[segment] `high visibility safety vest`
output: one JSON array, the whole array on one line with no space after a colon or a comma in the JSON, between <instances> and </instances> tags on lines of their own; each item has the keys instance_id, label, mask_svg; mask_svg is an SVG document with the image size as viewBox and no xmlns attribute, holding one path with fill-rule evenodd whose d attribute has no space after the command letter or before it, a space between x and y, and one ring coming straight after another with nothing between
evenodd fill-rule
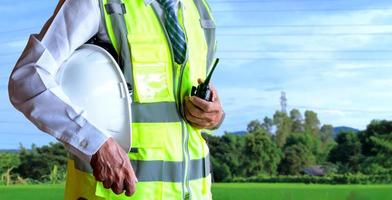
<instances>
[{"instance_id":1,"label":"high visibility safety vest","mask_svg":"<svg viewBox=\"0 0 392 200\"><path fill-rule=\"evenodd\" d=\"M184 64L179 65L174 62L173 51L162 19L163 11L159 3L154 0L101 0L101 8L110 40L120 56L123 67L131 69L124 73L126 79L132 84L132 135L131 150L128 154L137 177L139 181L136 186L136 193L131 197L127 197L123 194L119 195L114 194L110 189L105 189L101 182L97 182L93 176L91 167L74 156L68 161L65 200L84 199L93 200L97 199L132 200L175 200L180 199L207 200L212 199L210 188L211 184L211 178L208 146L201 135L201 131L189 125L183 118L183 97L190 95L191 87L198 84L196 79L205 77L213 60L216 45L215 36L215 25L209 7L205 0L181 0L178 12L179 20L185 30L187 42L187 59Z\"/></svg>"}]
</instances>

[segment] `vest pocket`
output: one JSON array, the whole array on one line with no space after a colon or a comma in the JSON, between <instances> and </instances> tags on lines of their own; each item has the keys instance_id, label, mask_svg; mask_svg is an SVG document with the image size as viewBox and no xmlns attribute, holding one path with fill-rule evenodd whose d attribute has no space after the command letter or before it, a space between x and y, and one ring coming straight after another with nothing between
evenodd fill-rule
<instances>
[{"instance_id":1,"label":"vest pocket","mask_svg":"<svg viewBox=\"0 0 392 200\"><path fill-rule=\"evenodd\" d=\"M132 123L132 144L131 146L134 151L129 153L130 160L163 160L165 152L164 147L165 138L167 137L167 133L166 129L161 127L159 123Z\"/></svg>"},{"instance_id":2,"label":"vest pocket","mask_svg":"<svg viewBox=\"0 0 392 200\"><path fill-rule=\"evenodd\" d=\"M166 46L156 37L145 35L139 37L134 35L128 35L128 38L131 48L133 71L135 95L135 102L142 103L149 103L165 101L173 101L174 97L172 93L172 71L169 63L167 51L165 51Z\"/></svg>"}]
</instances>

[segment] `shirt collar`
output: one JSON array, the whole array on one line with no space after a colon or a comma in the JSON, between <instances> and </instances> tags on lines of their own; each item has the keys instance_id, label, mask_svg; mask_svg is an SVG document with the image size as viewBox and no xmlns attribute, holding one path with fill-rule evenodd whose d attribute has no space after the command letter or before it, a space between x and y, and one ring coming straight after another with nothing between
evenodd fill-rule
<instances>
[{"instance_id":1,"label":"shirt collar","mask_svg":"<svg viewBox=\"0 0 392 200\"><path fill-rule=\"evenodd\" d=\"M144 0L145 5L149 5L150 4L154 1L156 0Z\"/></svg>"},{"instance_id":2,"label":"shirt collar","mask_svg":"<svg viewBox=\"0 0 392 200\"><path fill-rule=\"evenodd\" d=\"M151 4L153 2L157 0L144 0L144 2L146 6ZM176 2L180 2L182 0L175 0Z\"/></svg>"}]
</instances>

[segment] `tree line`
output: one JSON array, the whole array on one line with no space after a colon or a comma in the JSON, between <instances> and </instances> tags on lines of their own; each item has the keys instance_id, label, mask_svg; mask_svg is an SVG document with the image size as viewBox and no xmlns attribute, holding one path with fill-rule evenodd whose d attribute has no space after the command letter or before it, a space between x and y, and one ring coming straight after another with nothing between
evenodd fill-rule
<instances>
[{"instance_id":1,"label":"tree line","mask_svg":"<svg viewBox=\"0 0 392 200\"><path fill-rule=\"evenodd\" d=\"M32 145L31 149L27 149L21 145L18 152L0 152L0 185L40 183L56 183L63 182L65 179L67 158L67 152L64 146L60 143L50 143L49 145L45 145L41 147L37 147L36 145Z\"/></svg>"},{"instance_id":2,"label":"tree line","mask_svg":"<svg viewBox=\"0 0 392 200\"><path fill-rule=\"evenodd\" d=\"M336 182L340 183L347 182L361 182L392 182L392 121L380 120L373 120L366 129L357 133L353 132L341 132L334 137L333 126L328 124L321 125L316 112L306 111L303 116L299 110L294 109L287 113L276 111L272 118L266 117L261 121L257 120L252 121L248 124L246 134L240 135L227 132L222 136L204 135L209 144L213 171L213 177L215 181L255 180L255 177L264 182L272 182L282 180L282 182L291 182L294 176L300 183L304 176L324 176L328 178L327 182L332 183ZM315 181L324 182L319 177Z\"/></svg>"},{"instance_id":3,"label":"tree line","mask_svg":"<svg viewBox=\"0 0 392 200\"><path fill-rule=\"evenodd\" d=\"M249 123L245 134L236 134L228 132L221 136L203 134L210 148L213 180L217 182L228 181L240 181L247 182L251 181L266 182L305 182L328 183L392 183L392 121L380 120L373 120L366 129L357 133L351 132L342 132L334 137L333 126L328 124L321 125L316 112L306 111L303 116L296 108L287 113L277 111L272 117L266 117L262 120L254 120ZM51 143L41 147L32 146L30 150L21 146L19 152L0 152L0 184L29 183L55 183L64 181L66 171L67 151L61 143Z\"/></svg>"}]
</instances>

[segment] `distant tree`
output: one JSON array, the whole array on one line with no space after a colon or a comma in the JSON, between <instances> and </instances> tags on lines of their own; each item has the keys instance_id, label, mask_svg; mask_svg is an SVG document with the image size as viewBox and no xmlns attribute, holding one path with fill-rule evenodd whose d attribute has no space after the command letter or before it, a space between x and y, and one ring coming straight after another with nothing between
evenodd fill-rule
<instances>
[{"instance_id":1,"label":"distant tree","mask_svg":"<svg viewBox=\"0 0 392 200\"><path fill-rule=\"evenodd\" d=\"M293 145L300 144L304 146L308 149L311 150L313 147L313 141L314 143L312 136L307 134L299 133L295 133L291 135L287 138L287 139L286 143L284 147L285 148Z\"/></svg>"},{"instance_id":2,"label":"distant tree","mask_svg":"<svg viewBox=\"0 0 392 200\"><path fill-rule=\"evenodd\" d=\"M333 126L329 124L325 124L321 127L320 132L320 136L321 142L326 143L333 140L334 139L333 136Z\"/></svg>"},{"instance_id":3,"label":"distant tree","mask_svg":"<svg viewBox=\"0 0 392 200\"><path fill-rule=\"evenodd\" d=\"M380 153L380 152L389 151L388 145L381 145L382 141L386 141L384 142L388 143L392 141L391 137L392 133L392 121L381 120L373 120L367 127L367 128L364 132L360 133L360 138L362 145L362 153L366 156L374 156Z\"/></svg>"},{"instance_id":4,"label":"distant tree","mask_svg":"<svg viewBox=\"0 0 392 200\"><path fill-rule=\"evenodd\" d=\"M316 159L312 151L314 143L314 138L310 134L298 133L293 133L288 137L285 145L283 149L284 154L280 164L279 165L279 173L287 175L295 175L300 174L305 167L308 167L314 164Z\"/></svg>"},{"instance_id":5,"label":"distant tree","mask_svg":"<svg viewBox=\"0 0 392 200\"><path fill-rule=\"evenodd\" d=\"M227 165L226 163L221 162L216 158L212 156L210 160L211 160L212 169L213 171L212 173L214 182L220 182L224 181L229 180L232 178L231 170L230 169Z\"/></svg>"},{"instance_id":6,"label":"distant tree","mask_svg":"<svg viewBox=\"0 0 392 200\"><path fill-rule=\"evenodd\" d=\"M313 165L315 161L315 159L311 151L304 145L300 143L296 144L294 144L286 147L284 151L284 156L280 164L279 165L279 170L280 174L289 175L298 175L302 172L305 167L308 167Z\"/></svg>"},{"instance_id":7,"label":"distant tree","mask_svg":"<svg viewBox=\"0 0 392 200\"><path fill-rule=\"evenodd\" d=\"M67 157L67 152L62 144L58 143L50 143L49 145L45 145L41 147L37 147L33 144L31 151L23 147L22 146L19 152L20 161L20 165L16 168L16 172L24 178L29 178L41 181L48 179L55 165L57 166L55 170L64 172L66 167Z\"/></svg>"},{"instance_id":8,"label":"distant tree","mask_svg":"<svg viewBox=\"0 0 392 200\"><path fill-rule=\"evenodd\" d=\"M262 129L262 125L259 120L253 120L248 124L247 128L247 132L252 132L256 131L260 129Z\"/></svg>"},{"instance_id":9,"label":"distant tree","mask_svg":"<svg viewBox=\"0 0 392 200\"><path fill-rule=\"evenodd\" d=\"M245 167L245 176L252 176L256 175L265 174L271 175L276 174L277 167L280 161L281 157L281 153L279 149L265 130L261 129L260 130L252 132L245 136L245 144L243 153L247 156L244 157L244 162L243 167Z\"/></svg>"},{"instance_id":10,"label":"distant tree","mask_svg":"<svg viewBox=\"0 0 392 200\"><path fill-rule=\"evenodd\" d=\"M7 172L7 170L16 168L20 163L19 156L17 153L5 152L0 152L0 175L6 172Z\"/></svg>"},{"instance_id":11,"label":"distant tree","mask_svg":"<svg viewBox=\"0 0 392 200\"><path fill-rule=\"evenodd\" d=\"M263 130L265 130L269 133L272 134L272 128L274 125L273 119L269 118L270 117L265 117L263 120L263 122L261 126L263 126L261 127L265 129Z\"/></svg>"},{"instance_id":12,"label":"distant tree","mask_svg":"<svg viewBox=\"0 0 392 200\"><path fill-rule=\"evenodd\" d=\"M314 154L316 158L318 164L325 164L325 162L327 162L329 154L331 150L336 144L336 143L333 137L333 126L328 124L326 124L321 127L320 131L319 138L315 138Z\"/></svg>"},{"instance_id":13,"label":"distant tree","mask_svg":"<svg viewBox=\"0 0 392 200\"><path fill-rule=\"evenodd\" d=\"M230 169L231 174L235 176L238 176L243 174L243 164L244 156L246 156L241 153L241 151L244 147L245 143L245 138L246 137L237 135L231 134L226 134L221 137L222 145L223 148L221 154L221 159Z\"/></svg>"},{"instance_id":14,"label":"distant tree","mask_svg":"<svg viewBox=\"0 0 392 200\"><path fill-rule=\"evenodd\" d=\"M243 162L244 160L244 155L242 153L244 146L245 137L243 136L227 133L222 136L205 135L210 151L211 157L212 157L211 162L213 171L214 181L223 181L229 179L233 176L241 176L244 172Z\"/></svg>"},{"instance_id":15,"label":"distant tree","mask_svg":"<svg viewBox=\"0 0 392 200\"><path fill-rule=\"evenodd\" d=\"M297 109L292 109L290 112L290 118L292 122L291 132L297 133L304 132L303 118L299 110Z\"/></svg>"},{"instance_id":16,"label":"distant tree","mask_svg":"<svg viewBox=\"0 0 392 200\"><path fill-rule=\"evenodd\" d=\"M361 152L361 144L356 134L351 132L342 132L337 135L336 140L337 145L330 151L329 157L329 161L340 165L341 167L340 171L343 173L346 172L356 172L360 170Z\"/></svg>"},{"instance_id":17,"label":"distant tree","mask_svg":"<svg viewBox=\"0 0 392 200\"><path fill-rule=\"evenodd\" d=\"M359 136L362 146L362 153L365 157L365 158L362 164L362 171L369 174L378 173L383 173L386 171L392 171L392 121L382 120L373 120L367 127L367 129L359 134Z\"/></svg>"},{"instance_id":18,"label":"distant tree","mask_svg":"<svg viewBox=\"0 0 392 200\"><path fill-rule=\"evenodd\" d=\"M292 123L291 119L287 116L287 114L283 112L278 111L274 114L273 118L274 124L275 124L277 128L275 136L276 144L281 148L285 145L287 137L291 134L291 129Z\"/></svg>"},{"instance_id":19,"label":"distant tree","mask_svg":"<svg viewBox=\"0 0 392 200\"><path fill-rule=\"evenodd\" d=\"M312 111L305 111L305 130L307 133L311 133L314 137L317 137L319 132L319 130L320 122L318 118L317 113L316 113Z\"/></svg>"}]
</instances>

